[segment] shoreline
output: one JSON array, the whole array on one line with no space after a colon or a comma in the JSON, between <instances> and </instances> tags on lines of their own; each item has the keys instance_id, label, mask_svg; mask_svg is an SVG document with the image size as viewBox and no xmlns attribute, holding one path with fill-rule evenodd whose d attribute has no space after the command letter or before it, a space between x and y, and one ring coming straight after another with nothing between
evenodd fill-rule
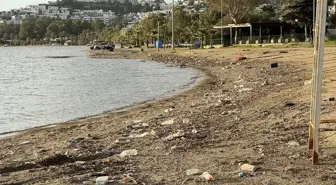
<instances>
[{"instance_id":1,"label":"shoreline","mask_svg":"<svg viewBox=\"0 0 336 185\"><path fill-rule=\"evenodd\" d=\"M99 118L107 114L122 112L126 112L135 107L138 106L145 104L149 104L153 103L178 96L183 93L186 93L199 85L201 85L203 80L205 80L206 76L202 74L199 75L201 76L196 76L192 77L193 81L185 85L183 85L183 88L178 88L182 91L181 92L175 93L171 93L177 91L177 89L175 89L165 93L164 95L154 98L143 101L136 103L131 104L109 110L103 111L104 112L98 114L80 117L57 123L52 123L44 125L34 127L21 130L5 132L4 133L0 133L0 140L6 139L10 137L16 136L22 133L33 131L37 131L39 130L52 128L62 124L67 124L75 122L84 121L93 118ZM200 71L196 70L200 73L202 72ZM154 62L156 61L151 61Z\"/></svg>"},{"instance_id":2,"label":"shoreline","mask_svg":"<svg viewBox=\"0 0 336 185\"><path fill-rule=\"evenodd\" d=\"M323 164L311 167L310 155L306 148L308 135L307 123L309 119L309 87L303 84L312 77L306 67L301 67L304 62L291 63L293 56L298 56L297 51L281 52L264 48L248 49L241 51L232 49L200 50L195 51L185 50L156 52L151 50L143 52L132 50L117 50L113 53L105 52L96 52L94 57L107 58L135 58L149 59L175 66L195 68L202 71L207 76L199 85L185 92L166 99L137 105L126 111L107 113L100 117L58 125L53 128L27 132L15 137L0 141L0 184L12 185L17 184L82 184L86 182L93 185L97 176L108 176L111 184L120 184L128 180L130 184L185 184L189 185L200 184L245 184L258 185L273 182L277 184L334 184L334 179L328 177L333 175L332 166ZM214 178L214 182L206 182L196 176L186 176L186 170L198 168L202 172L209 172ZM239 166L245 163L256 166L257 170L250 173L245 178L239 177ZM136 156L121 157L122 152L132 149L137 150ZM238 51L240 55L247 55L249 60L241 61L232 60ZM324 153L323 161L334 161L331 153ZM324 101L325 111L332 110L333 104ZM276 60L280 63L279 67L274 69L268 66ZM288 102L292 102L288 107Z\"/></svg>"},{"instance_id":3,"label":"shoreline","mask_svg":"<svg viewBox=\"0 0 336 185\"><path fill-rule=\"evenodd\" d=\"M129 110L135 107L143 104L152 103L170 98L174 98L173 97L186 92L201 84L204 79L207 78L205 74L203 74L201 70L190 68L190 70L196 71L196 75L191 77L192 81L189 83L182 86L184 87L180 87L177 89L170 90L166 92L161 96L150 99L116 108L110 109L112 110L107 110L97 114L79 117L68 120L63 122L59 122L47 124L39 126L23 129L21 130L11 131L0 133L0 140L7 139L8 137L12 137L20 134L21 133L29 132L34 130L35 131L51 128L61 124L67 124L80 121L84 121L93 118L99 118L107 114L109 114L117 112L124 112ZM92 54L88 54L87 58L88 57L94 58ZM153 62L160 63L160 62L150 60L147 62ZM176 91L180 91L176 93L175 94ZM140 59L136 59L134 60L138 60ZM143 61L139 61L137 62L141 62ZM131 58L126 58L129 59Z\"/></svg>"}]
</instances>

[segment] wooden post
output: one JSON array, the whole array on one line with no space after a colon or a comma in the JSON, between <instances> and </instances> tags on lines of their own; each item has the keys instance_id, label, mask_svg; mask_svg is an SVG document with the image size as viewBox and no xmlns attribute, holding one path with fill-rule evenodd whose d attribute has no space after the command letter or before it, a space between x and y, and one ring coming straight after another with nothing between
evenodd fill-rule
<instances>
[{"instance_id":1,"label":"wooden post","mask_svg":"<svg viewBox=\"0 0 336 185\"><path fill-rule=\"evenodd\" d=\"M323 76L324 47L325 37L326 22L327 4L327 0L317 0L317 7L316 20L314 40L314 65L312 77L313 79L312 99L311 104L311 118L309 128L309 149L312 149L313 160L313 164L318 164L319 148L319 134L321 107L321 99Z\"/></svg>"}]
</instances>

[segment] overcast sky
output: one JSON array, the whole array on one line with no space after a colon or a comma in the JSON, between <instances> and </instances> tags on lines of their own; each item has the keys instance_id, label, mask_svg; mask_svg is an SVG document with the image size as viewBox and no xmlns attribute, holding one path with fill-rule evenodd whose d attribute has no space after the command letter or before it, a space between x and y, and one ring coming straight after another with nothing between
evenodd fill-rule
<instances>
[{"instance_id":1,"label":"overcast sky","mask_svg":"<svg viewBox=\"0 0 336 185\"><path fill-rule=\"evenodd\" d=\"M0 11L14 9L16 9L27 6L28 5L35 5L41 3L46 3L51 0L0 0Z\"/></svg>"}]
</instances>

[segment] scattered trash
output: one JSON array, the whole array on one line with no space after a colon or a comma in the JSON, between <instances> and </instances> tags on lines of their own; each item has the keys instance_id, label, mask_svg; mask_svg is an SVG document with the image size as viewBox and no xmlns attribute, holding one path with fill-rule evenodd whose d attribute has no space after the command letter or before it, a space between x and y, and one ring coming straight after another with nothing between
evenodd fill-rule
<instances>
[{"instance_id":1,"label":"scattered trash","mask_svg":"<svg viewBox=\"0 0 336 185\"><path fill-rule=\"evenodd\" d=\"M144 132L146 133L138 134L132 134L128 137L131 138L142 138L150 134L149 132Z\"/></svg>"},{"instance_id":2,"label":"scattered trash","mask_svg":"<svg viewBox=\"0 0 336 185\"><path fill-rule=\"evenodd\" d=\"M83 181L82 184L87 185L91 182L89 181Z\"/></svg>"},{"instance_id":3,"label":"scattered trash","mask_svg":"<svg viewBox=\"0 0 336 185\"><path fill-rule=\"evenodd\" d=\"M124 183L129 183L130 179L128 177L124 177L122 181Z\"/></svg>"},{"instance_id":4,"label":"scattered trash","mask_svg":"<svg viewBox=\"0 0 336 185\"><path fill-rule=\"evenodd\" d=\"M287 144L290 146L300 146L299 142L295 141L291 141Z\"/></svg>"},{"instance_id":5,"label":"scattered trash","mask_svg":"<svg viewBox=\"0 0 336 185\"><path fill-rule=\"evenodd\" d=\"M134 129L138 129L147 128L149 127L149 124L147 123L138 123L140 124L132 125L133 130Z\"/></svg>"},{"instance_id":6,"label":"scattered trash","mask_svg":"<svg viewBox=\"0 0 336 185\"><path fill-rule=\"evenodd\" d=\"M173 125L174 123L174 119L170 119L172 120L168 120L160 124L163 125Z\"/></svg>"},{"instance_id":7,"label":"scattered trash","mask_svg":"<svg viewBox=\"0 0 336 185\"><path fill-rule=\"evenodd\" d=\"M303 82L305 83L304 84L305 86L310 85L312 84L312 80L307 80Z\"/></svg>"},{"instance_id":8,"label":"scattered trash","mask_svg":"<svg viewBox=\"0 0 336 185\"><path fill-rule=\"evenodd\" d=\"M240 61L248 59L246 58L248 57L239 56L237 58L236 56L236 61Z\"/></svg>"},{"instance_id":9,"label":"scattered trash","mask_svg":"<svg viewBox=\"0 0 336 185\"><path fill-rule=\"evenodd\" d=\"M156 132L153 130L151 130L151 134L152 136L156 136Z\"/></svg>"},{"instance_id":10,"label":"scattered trash","mask_svg":"<svg viewBox=\"0 0 336 185\"><path fill-rule=\"evenodd\" d=\"M169 108L171 109L165 109L165 113L169 113L169 112L173 111L173 108Z\"/></svg>"},{"instance_id":11,"label":"scattered trash","mask_svg":"<svg viewBox=\"0 0 336 185\"><path fill-rule=\"evenodd\" d=\"M329 97L329 101L336 101L336 98L334 97L330 98Z\"/></svg>"},{"instance_id":12,"label":"scattered trash","mask_svg":"<svg viewBox=\"0 0 336 185\"><path fill-rule=\"evenodd\" d=\"M183 137L185 134L183 130L179 130L177 133L173 134L170 135L163 139L166 140L172 140L176 138Z\"/></svg>"},{"instance_id":13,"label":"scattered trash","mask_svg":"<svg viewBox=\"0 0 336 185\"><path fill-rule=\"evenodd\" d=\"M194 128L191 132L191 133L196 134L199 132Z\"/></svg>"},{"instance_id":14,"label":"scattered trash","mask_svg":"<svg viewBox=\"0 0 336 185\"><path fill-rule=\"evenodd\" d=\"M231 103L233 102L229 99L220 99L219 98L218 103L225 105L233 104Z\"/></svg>"},{"instance_id":15,"label":"scattered trash","mask_svg":"<svg viewBox=\"0 0 336 185\"><path fill-rule=\"evenodd\" d=\"M75 164L85 164L85 161L76 161Z\"/></svg>"},{"instance_id":16,"label":"scattered trash","mask_svg":"<svg viewBox=\"0 0 336 185\"><path fill-rule=\"evenodd\" d=\"M96 180L96 184L99 185L106 185L108 182L109 177L107 176L101 176L103 177L98 177Z\"/></svg>"},{"instance_id":17,"label":"scattered trash","mask_svg":"<svg viewBox=\"0 0 336 185\"><path fill-rule=\"evenodd\" d=\"M251 88L243 88L238 91L239 93L244 92L248 92L254 90Z\"/></svg>"},{"instance_id":18,"label":"scattered trash","mask_svg":"<svg viewBox=\"0 0 336 185\"><path fill-rule=\"evenodd\" d=\"M25 141L19 144L23 145L30 144L32 142L30 141Z\"/></svg>"},{"instance_id":19,"label":"scattered trash","mask_svg":"<svg viewBox=\"0 0 336 185\"><path fill-rule=\"evenodd\" d=\"M297 105L295 104L297 103L289 102L288 103L287 102L285 106L290 107Z\"/></svg>"},{"instance_id":20,"label":"scattered trash","mask_svg":"<svg viewBox=\"0 0 336 185\"><path fill-rule=\"evenodd\" d=\"M198 169L190 169L186 171L186 174L187 176L200 174L202 172Z\"/></svg>"},{"instance_id":21,"label":"scattered trash","mask_svg":"<svg viewBox=\"0 0 336 185\"><path fill-rule=\"evenodd\" d=\"M133 150L127 150L122 152L119 156L122 158L129 156L136 156L138 153L136 149L131 149Z\"/></svg>"},{"instance_id":22,"label":"scattered trash","mask_svg":"<svg viewBox=\"0 0 336 185\"><path fill-rule=\"evenodd\" d=\"M248 164L243 164L240 168L241 171L244 172L254 172L256 169L256 167L252 165Z\"/></svg>"},{"instance_id":23,"label":"scattered trash","mask_svg":"<svg viewBox=\"0 0 336 185\"><path fill-rule=\"evenodd\" d=\"M279 63L271 63L270 67L272 68L276 68L279 67L278 64Z\"/></svg>"},{"instance_id":24,"label":"scattered trash","mask_svg":"<svg viewBox=\"0 0 336 185\"><path fill-rule=\"evenodd\" d=\"M282 86L287 84L284 83L280 83L280 84L275 85L277 86Z\"/></svg>"},{"instance_id":25,"label":"scattered trash","mask_svg":"<svg viewBox=\"0 0 336 185\"><path fill-rule=\"evenodd\" d=\"M201 176L200 174L200 178L201 178L208 181L213 181L214 180L212 175L207 172L204 172Z\"/></svg>"},{"instance_id":26,"label":"scattered trash","mask_svg":"<svg viewBox=\"0 0 336 185\"><path fill-rule=\"evenodd\" d=\"M240 172L239 175L239 177L245 177L247 175L243 172Z\"/></svg>"},{"instance_id":27,"label":"scattered trash","mask_svg":"<svg viewBox=\"0 0 336 185\"><path fill-rule=\"evenodd\" d=\"M188 119L183 119L183 124L189 124L190 122L190 120Z\"/></svg>"}]
</instances>

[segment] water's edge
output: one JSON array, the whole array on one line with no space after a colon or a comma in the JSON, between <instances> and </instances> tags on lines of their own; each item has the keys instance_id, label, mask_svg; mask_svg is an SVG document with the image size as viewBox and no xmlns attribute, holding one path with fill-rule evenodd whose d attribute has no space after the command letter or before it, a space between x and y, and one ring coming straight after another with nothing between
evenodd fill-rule
<instances>
[{"instance_id":1,"label":"water's edge","mask_svg":"<svg viewBox=\"0 0 336 185\"><path fill-rule=\"evenodd\" d=\"M98 114L75 118L64 122L46 124L46 125L39 126L15 131L11 131L2 133L0 133L0 140L9 138L17 135L24 132L42 129L52 128L58 126L56 125L65 124L81 121L83 121L94 118L98 118L110 113L125 112L130 110L130 109L140 105L148 103L153 103L162 100L168 99L186 92L196 87L200 84L206 79L206 75L201 71L197 69L193 68L189 68L187 69L192 70L196 72L196 76L191 77L192 81L189 83L184 85L178 89L177 89L173 89L165 93L164 95L160 96L154 98L129 105L109 110L103 112ZM146 60L146 62L152 62L161 63L156 61L151 60ZM173 93L177 91L177 90L179 90L179 93ZM134 61L139 61L138 59L134 59Z\"/></svg>"}]
</instances>

